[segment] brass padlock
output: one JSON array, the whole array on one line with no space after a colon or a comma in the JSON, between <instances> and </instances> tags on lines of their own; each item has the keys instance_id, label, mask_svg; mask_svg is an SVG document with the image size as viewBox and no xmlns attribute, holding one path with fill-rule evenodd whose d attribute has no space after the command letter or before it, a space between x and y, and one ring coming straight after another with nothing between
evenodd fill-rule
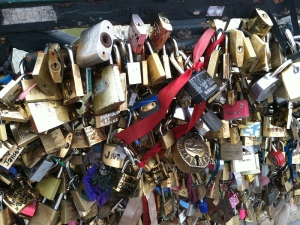
<instances>
[{"instance_id":1,"label":"brass padlock","mask_svg":"<svg viewBox=\"0 0 300 225\"><path fill-rule=\"evenodd\" d=\"M147 60L148 70L148 74L150 82L152 86L162 83L166 78L166 74L165 72L162 64L157 53L153 52L153 50L151 46L149 41L147 41L145 42L150 52L150 56L148 56Z\"/></svg>"},{"instance_id":2,"label":"brass padlock","mask_svg":"<svg viewBox=\"0 0 300 225\"><path fill-rule=\"evenodd\" d=\"M36 211L34 216L29 220L29 224L27 225L42 225L40 224L47 225L53 225L57 224L57 220L60 214L59 207L60 204L64 194L62 193L61 193L58 198L53 209L51 207L44 204L46 202L40 203L39 203Z\"/></svg>"},{"instance_id":3,"label":"brass padlock","mask_svg":"<svg viewBox=\"0 0 300 225\"><path fill-rule=\"evenodd\" d=\"M22 159L26 167L31 168L37 164L46 154L46 153L42 145L40 144L35 148L23 154L22 155Z\"/></svg>"},{"instance_id":4,"label":"brass padlock","mask_svg":"<svg viewBox=\"0 0 300 225\"><path fill-rule=\"evenodd\" d=\"M170 214L175 211L176 213L175 200L175 199L171 190L170 189L170 193L168 197L167 198L166 200L165 195L165 194L163 189L161 188L162 201L161 205L162 203L162 211L161 211L166 217Z\"/></svg>"},{"instance_id":5,"label":"brass padlock","mask_svg":"<svg viewBox=\"0 0 300 225\"><path fill-rule=\"evenodd\" d=\"M33 201L38 198L38 193L27 183L22 180L19 181L14 183L4 192L3 199L4 204L15 214L19 214L27 205Z\"/></svg>"},{"instance_id":6,"label":"brass padlock","mask_svg":"<svg viewBox=\"0 0 300 225\"><path fill-rule=\"evenodd\" d=\"M67 147L66 139L64 137L60 128L58 128L47 134L40 134L40 138L45 150L47 154L50 154L54 152L58 151L62 148Z\"/></svg>"},{"instance_id":7,"label":"brass padlock","mask_svg":"<svg viewBox=\"0 0 300 225\"><path fill-rule=\"evenodd\" d=\"M178 187L179 185L177 170L174 166L172 169L171 167L171 171L168 171L168 175L170 177L160 183L161 187L164 188Z\"/></svg>"},{"instance_id":8,"label":"brass padlock","mask_svg":"<svg viewBox=\"0 0 300 225\"><path fill-rule=\"evenodd\" d=\"M0 140L2 141L6 141L7 139L7 135L6 128L5 124L2 123L2 116L0 112Z\"/></svg>"},{"instance_id":9,"label":"brass padlock","mask_svg":"<svg viewBox=\"0 0 300 225\"><path fill-rule=\"evenodd\" d=\"M250 18L247 22L247 29L250 33L255 34L257 34L259 37L264 38L267 33L269 32L273 25L273 22L265 11L257 7L254 12Z\"/></svg>"},{"instance_id":10,"label":"brass padlock","mask_svg":"<svg viewBox=\"0 0 300 225\"><path fill-rule=\"evenodd\" d=\"M79 149L82 148L87 148L89 147L89 143L87 139L86 135L85 135L83 130L73 130L73 137L72 141L71 146L72 149L79 148Z\"/></svg>"},{"instance_id":11,"label":"brass padlock","mask_svg":"<svg viewBox=\"0 0 300 225\"><path fill-rule=\"evenodd\" d=\"M73 53L71 46L67 45L62 46L67 50L70 60L70 65L66 66L64 70L64 79L62 85L61 84L63 99L64 97L63 104L64 105L69 105L77 101L83 97L84 95L82 82L79 68L77 64L75 64Z\"/></svg>"},{"instance_id":12,"label":"brass padlock","mask_svg":"<svg viewBox=\"0 0 300 225\"><path fill-rule=\"evenodd\" d=\"M47 44L44 50L44 53L39 53L32 74L32 76L37 85L40 89L43 92L47 95L52 96L54 95L55 86L57 85L53 80L50 73L48 65L49 58L48 51L50 44Z\"/></svg>"},{"instance_id":13,"label":"brass padlock","mask_svg":"<svg viewBox=\"0 0 300 225\"><path fill-rule=\"evenodd\" d=\"M83 115L82 118L82 123L84 127L83 130L86 136L87 140L88 144L89 142L89 147L90 147L107 139L107 137L104 128L95 128L92 126L87 126L86 120L85 119L85 115Z\"/></svg>"},{"instance_id":14,"label":"brass padlock","mask_svg":"<svg viewBox=\"0 0 300 225\"><path fill-rule=\"evenodd\" d=\"M163 134L162 129L163 124L160 124L159 127L159 131L161 136L159 138L163 149L169 149L176 141L176 139L175 138L172 130L169 130L169 127L168 127L171 121L172 120L168 120L166 124L165 125L166 129L166 133L165 131Z\"/></svg>"},{"instance_id":15,"label":"brass padlock","mask_svg":"<svg viewBox=\"0 0 300 225\"><path fill-rule=\"evenodd\" d=\"M72 221L74 221L78 219L80 217L75 205L73 201L74 200L67 199L67 197L64 193L64 197L61 202L60 207L60 212L61 212L60 216L60 220L62 224L66 224Z\"/></svg>"},{"instance_id":16,"label":"brass padlock","mask_svg":"<svg viewBox=\"0 0 300 225\"><path fill-rule=\"evenodd\" d=\"M62 65L64 64L63 59L63 57L61 57L61 52L60 47L58 43L53 43L55 44L50 44L50 46L48 50L48 67L53 80L56 83L62 83L63 79L63 67Z\"/></svg>"},{"instance_id":17,"label":"brass padlock","mask_svg":"<svg viewBox=\"0 0 300 225\"><path fill-rule=\"evenodd\" d=\"M162 57L162 63L165 71L166 77L166 79L171 79L172 77L171 71L170 64L169 56L167 55L165 45L164 45L162 49L162 54L161 59Z\"/></svg>"},{"instance_id":18,"label":"brass padlock","mask_svg":"<svg viewBox=\"0 0 300 225\"><path fill-rule=\"evenodd\" d=\"M243 66L244 54L244 44L243 40L244 36L243 32L235 29L232 29L230 32L230 45L231 59L234 64L239 67L241 67Z\"/></svg>"},{"instance_id":19,"label":"brass padlock","mask_svg":"<svg viewBox=\"0 0 300 225\"><path fill-rule=\"evenodd\" d=\"M156 183L156 184L161 182L167 179L168 179L168 175L166 167L164 163L160 161L159 155L157 153L156 156L156 161L157 161L155 165L151 168L149 172L146 173L147 179L148 179L148 183Z\"/></svg>"},{"instance_id":20,"label":"brass padlock","mask_svg":"<svg viewBox=\"0 0 300 225\"><path fill-rule=\"evenodd\" d=\"M241 69L242 71L247 72L250 68L253 63L258 60L258 59L255 52L249 37L246 37L243 39L244 43L244 47L245 51L244 56L243 65Z\"/></svg>"}]
</instances>

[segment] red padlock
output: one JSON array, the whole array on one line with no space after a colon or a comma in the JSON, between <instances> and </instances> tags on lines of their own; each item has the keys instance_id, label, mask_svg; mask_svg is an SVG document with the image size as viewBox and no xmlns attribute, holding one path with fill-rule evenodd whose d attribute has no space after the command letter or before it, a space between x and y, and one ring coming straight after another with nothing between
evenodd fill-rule
<instances>
[{"instance_id":1,"label":"red padlock","mask_svg":"<svg viewBox=\"0 0 300 225\"><path fill-rule=\"evenodd\" d=\"M23 209L20 213L22 215L28 217L33 217L36 211L38 204L38 200L36 199L33 201Z\"/></svg>"},{"instance_id":2,"label":"red padlock","mask_svg":"<svg viewBox=\"0 0 300 225\"><path fill-rule=\"evenodd\" d=\"M281 151L276 149L276 148L272 143L272 150L274 151L270 151L268 155L269 160L276 166L282 166L285 162L285 158ZM284 150L284 145L282 141L280 141L280 142L282 146L282 150Z\"/></svg>"},{"instance_id":3,"label":"red padlock","mask_svg":"<svg viewBox=\"0 0 300 225\"><path fill-rule=\"evenodd\" d=\"M249 117L249 112L248 101L244 99L237 101L234 105L224 104L223 107L223 116L224 120L230 121L230 120L246 118Z\"/></svg>"}]
</instances>

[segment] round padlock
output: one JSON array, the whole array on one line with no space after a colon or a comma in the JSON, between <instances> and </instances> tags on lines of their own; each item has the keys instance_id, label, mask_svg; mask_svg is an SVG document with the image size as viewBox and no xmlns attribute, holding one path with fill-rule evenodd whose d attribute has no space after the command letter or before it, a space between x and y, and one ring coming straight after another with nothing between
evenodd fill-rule
<instances>
[{"instance_id":1,"label":"round padlock","mask_svg":"<svg viewBox=\"0 0 300 225\"><path fill-rule=\"evenodd\" d=\"M268 157L271 162L276 166L282 166L285 162L285 158L281 151L276 149L274 145L272 145L272 147L273 151L269 152ZM284 145L283 148L281 149L284 149Z\"/></svg>"}]
</instances>

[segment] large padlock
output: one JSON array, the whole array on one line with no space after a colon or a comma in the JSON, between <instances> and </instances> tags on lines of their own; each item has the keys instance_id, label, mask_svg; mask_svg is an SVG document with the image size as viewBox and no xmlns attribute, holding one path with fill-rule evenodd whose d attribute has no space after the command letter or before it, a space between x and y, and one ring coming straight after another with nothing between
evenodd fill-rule
<instances>
[{"instance_id":1,"label":"large padlock","mask_svg":"<svg viewBox=\"0 0 300 225\"><path fill-rule=\"evenodd\" d=\"M259 37L264 38L267 33L269 32L273 25L273 23L271 19L265 11L259 8L255 8L255 10L252 15L247 22L247 29L250 33L255 34L257 34Z\"/></svg>"},{"instance_id":2,"label":"large padlock","mask_svg":"<svg viewBox=\"0 0 300 225\"><path fill-rule=\"evenodd\" d=\"M110 61L111 64L103 68L96 70L93 79L93 105L94 113L99 114L103 114L111 111L117 108L125 101L125 98L120 77L120 73L117 65L112 64L112 58Z\"/></svg>"},{"instance_id":3,"label":"large padlock","mask_svg":"<svg viewBox=\"0 0 300 225\"><path fill-rule=\"evenodd\" d=\"M103 62L109 60L112 51L114 27L109 21L103 20L102 22L95 25L90 28L83 31L80 36L78 47L76 55L76 59L78 64L81 68L86 68Z\"/></svg>"},{"instance_id":4,"label":"large padlock","mask_svg":"<svg viewBox=\"0 0 300 225\"><path fill-rule=\"evenodd\" d=\"M207 145L202 137L195 133L187 133L186 135L178 139L176 143L172 147L172 154L175 165L182 171L186 173L197 173L199 172L208 165L210 158L209 149Z\"/></svg>"},{"instance_id":5,"label":"large padlock","mask_svg":"<svg viewBox=\"0 0 300 225\"><path fill-rule=\"evenodd\" d=\"M61 193L58 198L55 204L54 208L52 208L49 206L43 203L46 203L44 202L39 204L35 214L29 221L29 224L27 225L38 225L42 224L47 225L55 225L60 214L59 207L60 204L64 194L62 193Z\"/></svg>"},{"instance_id":6,"label":"large padlock","mask_svg":"<svg viewBox=\"0 0 300 225\"><path fill-rule=\"evenodd\" d=\"M139 170L136 176L129 175L125 173L125 169L129 166L130 160L127 160L124 164L122 170L120 171L118 171L117 178L114 183L112 188L117 192L121 192L120 193L129 195L133 192L134 192L139 182L139 181L141 174L141 170Z\"/></svg>"}]
</instances>

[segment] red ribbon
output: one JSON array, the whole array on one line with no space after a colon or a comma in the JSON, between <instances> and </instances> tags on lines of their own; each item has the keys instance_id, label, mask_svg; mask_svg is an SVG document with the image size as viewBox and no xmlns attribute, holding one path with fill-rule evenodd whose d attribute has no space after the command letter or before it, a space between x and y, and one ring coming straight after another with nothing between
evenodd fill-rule
<instances>
[{"instance_id":1,"label":"red ribbon","mask_svg":"<svg viewBox=\"0 0 300 225\"><path fill-rule=\"evenodd\" d=\"M146 196L142 196L143 212L143 225L151 225L151 222L149 213L148 202Z\"/></svg>"}]
</instances>

